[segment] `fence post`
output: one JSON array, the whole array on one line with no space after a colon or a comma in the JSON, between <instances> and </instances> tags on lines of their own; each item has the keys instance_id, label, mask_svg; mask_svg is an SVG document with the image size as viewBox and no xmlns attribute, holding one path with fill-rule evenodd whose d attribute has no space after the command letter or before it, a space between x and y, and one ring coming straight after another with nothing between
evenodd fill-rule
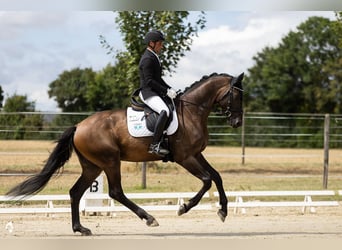
<instances>
[{"instance_id":1,"label":"fence post","mask_svg":"<svg viewBox=\"0 0 342 250\"><path fill-rule=\"evenodd\" d=\"M242 154L242 162L241 162L243 166L245 163L245 113L243 113L242 122L241 134L241 138Z\"/></svg>"},{"instance_id":2,"label":"fence post","mask_svg":"<svg viewBox=\"0 0 342 250\"><path fill-rule=\"evenodd\" d=\"M142 189L146 189L146 172L147 164L148 163L144 162L142 164Z\"/></svg>"},{"instance_id":3,"label":"fence post","mask_svg":"<svg viewBox=\"0 0 342 250\"><path fill-rule=\"evenodd\" d=\"M326 189L327 189L328 185L328 177L329 159L329 145L330 127L330 116L329 114L325 114L324 131L324 156L323 175L323 188Z\"/></svg>"}]
</instances>

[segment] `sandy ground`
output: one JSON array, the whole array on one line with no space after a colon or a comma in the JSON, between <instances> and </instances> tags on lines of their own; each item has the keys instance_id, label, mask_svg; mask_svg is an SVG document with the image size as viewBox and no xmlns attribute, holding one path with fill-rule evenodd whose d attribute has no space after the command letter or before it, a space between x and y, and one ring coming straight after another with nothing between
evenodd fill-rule
<instances>
[{"instance_id":1,"label":"sandy ground","mask_svg":"<svg viewBox=\"0 0 342 250\"><path fill-rule=\"evenodd\" d=\"M71 227L71 218L69 214L57 214L53 216L20 214L10 215L0 215L0 231L1 239L75 239L79 238L104 239L312 239L323 239L340 240L342 236L342 207L319 207L314 214L308 212L304 215L300 213L300 208L248 208L246 214L235 214L231 211L226 221L222 223L216 214L216 210L204 211L192 211L180 217L174 212L151 212L161 226L153 228L146 226L144 221L142 221L130 212L119 212L114 216L81 216L81 223L92 230L93 236L83 237L77 233L73 233ZM14 229L12 233L4 228L9 221L13 222Z\"/></svg>"}]
</instances>

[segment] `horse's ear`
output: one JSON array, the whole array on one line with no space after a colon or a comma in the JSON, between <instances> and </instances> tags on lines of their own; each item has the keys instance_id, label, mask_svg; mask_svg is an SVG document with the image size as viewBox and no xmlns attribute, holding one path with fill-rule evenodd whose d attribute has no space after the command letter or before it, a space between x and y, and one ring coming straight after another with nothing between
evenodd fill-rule
<instances>
[{"instance_id":1,"label":"horse's ear","mask_svg":"<svg viewBox=\"0 0 342 250\"><path fill-rule=\"evenodd\" d=\"M232 82L231 81L232 86L234 86L242 89L242 82L244 75L244 73L242 73L237 77L233 77Z\"/></svg>"},{"instance_id":2,"label":"horse's ear","mask_svg":"<svg viewBox=\"0 0 342 250\"><path fill-rule=\"evenodd\" d=\"M244 72L240 74L237 79L237 82L242 82L242 81L244 77Z\"/></svg>"}]
</instances>

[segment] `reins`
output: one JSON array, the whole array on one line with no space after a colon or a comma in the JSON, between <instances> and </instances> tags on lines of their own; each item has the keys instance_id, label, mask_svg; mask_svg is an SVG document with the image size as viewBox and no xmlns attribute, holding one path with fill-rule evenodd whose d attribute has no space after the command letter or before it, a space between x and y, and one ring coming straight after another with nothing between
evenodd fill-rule
<instances>
[{"instance_id":1,"label":"reins","mask_svg":"<svg viewBox=\"0 0 342 250\"><path fill-rule=\"evenodd\" d=\"M179 99L180 102L190 104L193 106L197 106L202 108L203 109L208 109L210 108L203 105L199 104L189 101L183 99Z\"/></svg>"}]
</instances>

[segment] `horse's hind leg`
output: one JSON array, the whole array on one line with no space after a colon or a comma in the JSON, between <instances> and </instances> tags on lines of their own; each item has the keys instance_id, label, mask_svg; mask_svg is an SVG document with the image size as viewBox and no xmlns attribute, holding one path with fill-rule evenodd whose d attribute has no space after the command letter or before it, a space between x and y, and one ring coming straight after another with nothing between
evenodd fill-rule
<instances>
[{"instance_id":1,"label":"horse's hind leg","mask_svg":"<svg viewBox=\"0 0 342 250\"><path fill-rule=\"evenodd\" d=\"M159 226L159 225L155 218L149 214L143 209L138 206L133 202L126 197L123 191L121 183L120 161L114 161L117 163L111 167L106 167L104 170L108 180L109 190L109 196L114 199L116 200L128 208L132 211L141 219L145 219L147 225L152 227Z\"/></svg>"},{"instance_id":2,"label":"horse's hind leg","mask_svg":"<svg viewBox=\"0 0 342 250\"><path fill-rule=\"evenodd\" d=\"M82 174L74 185L70 190L71 205L72 221L72 228L74 232L79 232L83 235L92 235L91 230L82 226L80 222L79 207L80 200L82 196L86 190L99 175L101 173L101 169L96 166L85 159L81 156L79 156L79 160L82 166Z\"/></svg>"}]
</instances>

